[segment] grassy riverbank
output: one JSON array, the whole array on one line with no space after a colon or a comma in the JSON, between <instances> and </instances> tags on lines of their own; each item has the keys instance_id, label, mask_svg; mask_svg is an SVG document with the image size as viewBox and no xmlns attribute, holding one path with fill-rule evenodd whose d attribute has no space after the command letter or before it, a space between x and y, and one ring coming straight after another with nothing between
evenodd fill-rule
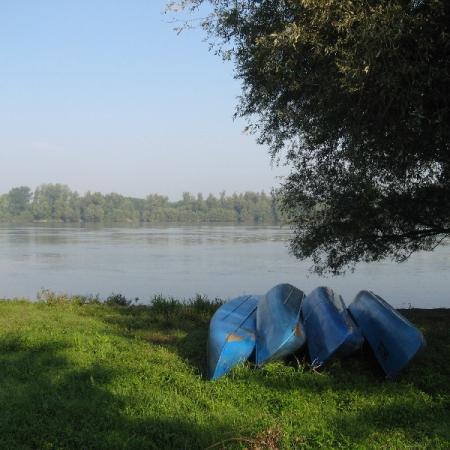
<instances>
[{"instance_id":1,"label":"grassy riverbank","mask_svg":"<svg viewBox=\"0 0 450 450\"><path fill-rule=\"evenodd\" d=\"M208 382L203 377L205 366L205 347L209 318L217 306L198 299L187 306L159 299L152 307L103 305L80 298L70 300L47 294L46 300L34 304L22 301L1 301L0 307L0 449L150 449L251 448L255 449L334 448L396 448L437 449L450 448L450 310L409 310L404 312L425 334L429 349L399 381L385 381L368 354L333 363L321 373L312 372L302 356L287 363L273 363L258 371L245 364L217 382Z\"/></svg>"}]
</instances>

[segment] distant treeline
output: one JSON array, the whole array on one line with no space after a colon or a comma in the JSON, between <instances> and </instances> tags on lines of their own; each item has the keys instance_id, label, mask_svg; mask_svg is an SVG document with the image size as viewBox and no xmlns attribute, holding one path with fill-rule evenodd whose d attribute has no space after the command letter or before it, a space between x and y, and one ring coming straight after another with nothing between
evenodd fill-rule
<instances>
[{"instance_id":1,"label":"distant treeline","mask_svg":"<svg viewBox=\"0 0 450 450\"><path fill-rule=\"evenodd\" d=\"M204 198L202 194L193 195L185 192L180 201L169 201L168 197L156 194L149 195L145 198L127 197L114 193L104 195L97 192L88 192L84 195L80 195L63 184L45 184L38 187L34 192L28 187L24 186L12 188L9 192L0 196L0 222L64 222L68 223L85 222L109 222L154 223L174 222L183 223L199 223L222 222L256 224L281 222L275 194L247 192L242 194L227 195L223 192L217 197L211 194Z\"/></svg>"}]
</instances>

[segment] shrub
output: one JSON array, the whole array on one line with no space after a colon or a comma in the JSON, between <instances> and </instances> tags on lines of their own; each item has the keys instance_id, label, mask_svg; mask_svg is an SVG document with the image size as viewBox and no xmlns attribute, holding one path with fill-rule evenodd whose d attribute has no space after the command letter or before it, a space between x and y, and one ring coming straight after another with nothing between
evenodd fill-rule
<instances>
[{"instance_id":1,"label":"shrub","mask_svg":"<svg viewBox=\"0 0 450 450\"><path fill-rule=\"evenodd\" d=\"M113 293L105 299L105 304L115 306L128 306L131 304L131 300L128 300L126 297L119 293L117 294Z\"/></svg>"}]
</instances>

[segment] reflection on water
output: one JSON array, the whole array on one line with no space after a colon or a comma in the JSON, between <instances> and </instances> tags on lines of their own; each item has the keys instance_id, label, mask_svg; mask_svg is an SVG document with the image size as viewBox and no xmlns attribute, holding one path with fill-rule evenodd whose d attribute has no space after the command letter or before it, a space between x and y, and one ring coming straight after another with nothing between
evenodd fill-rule
<instances>
[{"instance_id":1,"label":"reflection on water","mask_svg":"<svg viewBox=\"0 0 450 450\"><path fill-rule=\"evenodd\" d=\"M361 288L373 290L397 307L417 306L426 307L450 307L449 284L447 280L450 267L450 247L442 247L431 253L419 253L412 256L409 261L400 265L387 261L379 263L359 265L354 273L326 279L308 274L309 262L296 260L288 254L287 243L290 233L289 228L269 227L222 226L164 226L148 228L122 228L55 226L4 226L0 226L0 297L26 296L33 299L40 287L69 293L98 294L104 297L114 292L120 292L129 297L138 297L147 302L156 293L185 298L201 293L212 297L228 298L245 293L263 293L279 282L289 282L308 292L318 285L328 285L340 293L349 302Z\"/></svg>"}]
</instances>

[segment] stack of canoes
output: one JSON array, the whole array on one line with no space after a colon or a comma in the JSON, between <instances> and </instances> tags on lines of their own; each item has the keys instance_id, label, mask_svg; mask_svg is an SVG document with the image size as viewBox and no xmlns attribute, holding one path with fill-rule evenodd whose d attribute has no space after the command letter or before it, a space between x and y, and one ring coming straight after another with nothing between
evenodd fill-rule
<instances>
[{"instance_id":1,"label":"stack of canoes","mask_svg":"<svg viewBox=\"0 0 450 450\"><path fill-rule=\"evenodd\" d=\"M315 368L321 367L334 357L342 357L350 355L360 349L366 340L387 377L395 377L405 368L425 345L424 337L417 328L380 297L368 291L361 291L347 309L342 297L326 287L319 287L306 296L302 291L289 284L279 284L263 295L250 295L238 297L222 305L211 318L208 345L208 366L209 378L214 380L224 375L239 363L245 361L254 355L255 364L260 367L269 361L283 358L298 351L307 346L311 364Z\"/></svg>"}]
</instances>

